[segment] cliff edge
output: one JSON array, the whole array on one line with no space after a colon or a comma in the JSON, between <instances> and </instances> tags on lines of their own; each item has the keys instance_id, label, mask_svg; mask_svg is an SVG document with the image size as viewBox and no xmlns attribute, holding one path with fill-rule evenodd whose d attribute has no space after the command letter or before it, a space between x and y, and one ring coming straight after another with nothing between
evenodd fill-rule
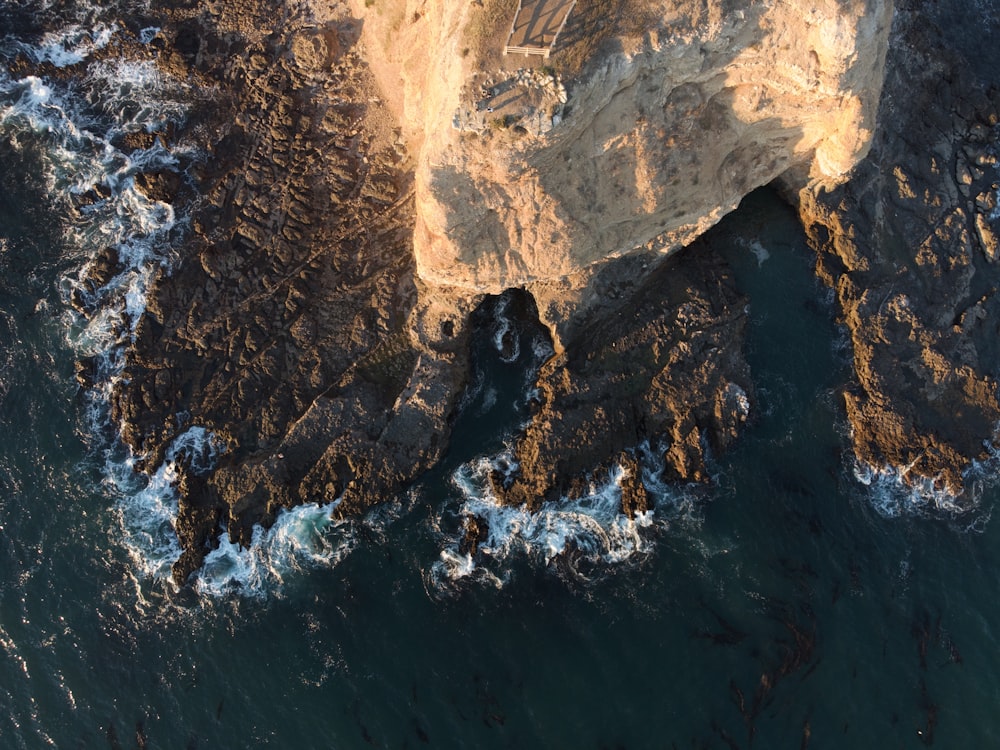
<instances>
[{"instance_id":1,"label":"cliff edge","mask_svg":"<svg viewBox=\"0 0 1000 750\"><path fill-rule=\"evenodd\" d=\"M454 6L439 0L380 0L356 11L363 16L370 58L387 61L373 68L384 91L391 91L416 163L414 249L417 274L432 296L495 294L512 287L528 288L558 335L580 302L594 264L634 252L670 253L691 242L754 190L785 174L800 185L835 186L869 150L881 88L893 6L889 0L624 3L604 17L586 0L576 3L550 57L501 53L515 5L495 0ZM435 330L423 326L419 335L435 339Z\"/></svg>"}]
</instances>

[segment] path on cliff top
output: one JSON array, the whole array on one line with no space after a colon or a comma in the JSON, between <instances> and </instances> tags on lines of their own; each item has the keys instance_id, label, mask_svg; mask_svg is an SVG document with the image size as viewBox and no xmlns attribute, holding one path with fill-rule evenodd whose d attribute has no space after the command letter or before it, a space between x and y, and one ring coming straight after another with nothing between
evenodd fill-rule
<instances>
[{"instance_id":1,"label":"path on cliff top","mask_svg":"<svg viewBox=\"0 0 1000 750\"><path fill-rule=\"evenodd\" d=\"M515 18L512 33L508 43L508 47L534 48L547 49L551 47L562 24L574 5L573 0L524 0Z\"/></svg>"}]
</instances>

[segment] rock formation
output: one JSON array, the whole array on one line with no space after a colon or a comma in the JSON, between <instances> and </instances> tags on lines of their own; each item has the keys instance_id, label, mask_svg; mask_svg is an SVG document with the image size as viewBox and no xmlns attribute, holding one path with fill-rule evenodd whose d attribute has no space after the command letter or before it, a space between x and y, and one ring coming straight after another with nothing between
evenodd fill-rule
<instances>
[{"instance_id":1,"label":"rock formation","mask_svg":"<svg viewBox=\"0 0 1000 750\"><path fill-rule=\"evenodd\" d=\"M170 444L192 424L209 429L226 446L217 468L205 474L189 469L182 474L177 532L184 551L173 572L180 582L198 567L222 527L233 540L249 545L254 524L270 524L278 509L306 502L339 502L338 511L349 515L397 492L440 457L448 418L464 378L464 360L418 352L410 343L406 317L415 296L412 249L413 200L406 150L377 99L377 90L357 49L358 25L340 11L321 16L281 5L278 19L269 3L215 5L211 10L166 8L158 62L170 74L192 80L213 98L195 103L194 118L179 136L211 156L191 168L197 192L188 207L193 228L181 266L157 280L113 396L113 409L123 437L150 470L161 463Z\"/></svg>"},{"instance_id":2,"label":"rock formation","mask_svg":"<svg viewBox=\"0 0 1000 750\"><path fill-rule=\"evenodd\" d=\"M643 280L639 288L621 297L617 306L581 327L579 337L566 341L566 351L547 360L539 372L536 408L523 434L514 442L513 459L518 468L509 476L497 477L495 490L505 502L536 509L544 502L585 493L588 475L605 473L618 463L635 479L631 492L623 493L623 511L631 515L651 507L640 480L639 447L649 441L644 451L656 455L653 465L667 481L707 481L706 450L721 451L733 441L749 414L752 385L743 352L747 300L736 292L725 266L707 243L701 241L651 270L639 267L640 260L631 261L632 273ZM628 258L614 263L620 273Z\"/></svg>"},{"instance_id":3,"label":"rock formation","mask_svg":"<svg viewBox=\"0 0 1000 750\"><path fill-rule=\"evenodd\" d=\"M222 530L248 544L255 524L270 524L280 507L337 500L336 514L354 514L400 491L442 457L467 376L475 311L512 287L550 334L554 351L538 372L536 408L512 447L520 470L495 481L504 501L529 505L579 491L586 474L625 467L622 507L627 514L646 509L637 456L652 454L665 476L692 482L705 478L705 450L727 447L752 409L753 385L742 353L745 301L733 288L727 270L700 235L753 189L781 177L790 192L797 191L817 244L839 252L869 226L861 218L838 219L827 201L862 184L837 187L871 146L892 12L889 0L698 1L623 0L609 16L598 3L579 1L552 60L523 64L499 53L514 4L498 0L456 5L438 0L378 0L351 8L322 0L278 4L246 0L239 2L154 6L163 30L151 45L162 69L206 93L176 137L209 155L189 168L190 187L167 175L145 175L141 188L163 199L175 191L193 227L181 266L157 280L112 400L124 439L151 471L188 426L206 427L227 449L210 472L182 466L177 532L185 552L173 571L180 582L195 570ZM961 277L963 265L945 253L946 233L989 238L989 215L970 208L981 192L980 157L965 150L970 192L962 217L934 223L943 243L929 243L926 261ZM963 344L946 350L917 333L914 351L929 373L941 373L942 405L991 389L972 363L948 372L947 358L967 354ZM874 302L860 291L841 294L867 321L887 310L902 320L906 302L890 293ZM972 299L954 324L974 332L982 319ZM858 323L858 362L878 335ZM862 395L849 402L853 413L871 414L875 400ZM837 266L838 290L864 287Z\"/></svg>"},{"instance_id":4,"label":"rock formation","mask_svg":"<svg viewBox=\"0 0 1000 750\"><path fill-rule=\"evenodd\" d=\"M564 87L555 80L555 69L519 55L497 57L513 8L496 0L455 7L439 0L388 0L357 11L364 14L370 55L390 61L376 68L384 89L399 92L396 106L417 161L415 183L417 210L415 250L418 275L426 284L468 292L498 293L509 287L527 287L538 299L542 317L560 331L572 317L565 305L586 286L586 268L643 248L667 254L690 242L729 211L750 191L791 172L800 183L836 184L868 150L878 104L892 10L889 0L834 2L621 2L618 15L603 16L590 1L576 4L559 47L585 47L588 54ZM573 50L559 50L551 57L553 66Z\"/></svg>"},{"instance_id":5,"label":"rock formation","mask_svg":"<svg viewBox=\"0 0 1000 750\"><path fill-rule=\"evenodd\" d=\"M833 287L851 338L857 382L845 395L854 451L869 468L894 470L905 482L941 491L947 503L967 507L976 500L964 491L963 473L974 461L988 458L1000 423L997 382L1000 271L997 267L997 145L1000 140L1000 79L989 63L1000 26L997 10L945 7L910 1L898 9L878 130L870 156L855 170L850 181L829 192L807 189L800 194L801 216L818 254L817 273ZM964 13L967 21L951 26Z\"/></svg>"}]
</instances>

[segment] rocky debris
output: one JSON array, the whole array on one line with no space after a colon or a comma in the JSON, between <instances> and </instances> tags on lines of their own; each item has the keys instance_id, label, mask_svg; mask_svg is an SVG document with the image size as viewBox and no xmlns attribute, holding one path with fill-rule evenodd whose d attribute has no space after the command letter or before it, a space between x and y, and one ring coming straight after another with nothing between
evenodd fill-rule
<instances>
[{"instance_id":1,"label":"rocky debris","mask_svg":"<svg viewBox=\"0 0 1000 750\"><path fill-rule=\"evenodd\" d=\"M483 73L474 74L467 83L461 101L468 104L459 108L453 116L452 125L457 130L484 136L508 129L519 135L536 137L549 132L563 120L568 96L567 91L555 70L550 68L521 68L503 75Z\"/></svg>"},{"instance_id":2,"label":"rocky debris","mask_svg":"<svg viewBox=\"0 0 1000 750\"><path fill-rule=\"evenodd\" d=\"M964 471L976 460L986 458L1000 423L997 381L1000 270L996 266L998 218L994 209L997 189L996 150L1000 137L1000 90L994 82L977 79L921 3L902 3L897 12L883 101L872 152L846 184L832 191L806 190L801 193L801 214L811 242L818 251L817 274L835 290L842 317L852 339L857 382L844 394L854 449L859 460L874 467L895 466L909 483L931 481L938 488L961 496ZM964 53L975 56L975 38L963 36ZM991 50L994 37L986 33L984 45Z\"/></svg>"},{"instance_id":3,"label":"rocky debris","mask_svg":"<svg viewBox=\"0 0 1000 750\"><path fill-rule=\"evenodd\" d=\"M660 457L664 479L690 482L707 481L706 451L720 451L729 446L748 417L752 384L742 350L747 319L746 301L735 289L727 267L706 242L699 241L682 253L670 257L647 274L639 288L568 341L565 352L543 364L537 380L538 402L527 427L514 443L513 458L519 469L510 476L495 475L495 489L505 502L536 509L544 502L585 492L589 478L606 473L616 464L623 468L622 511L632 516L649 508L635 449L647 442ZM637 265L639 260L631 257L618 262Z\"/></svg>"}]
</instances>

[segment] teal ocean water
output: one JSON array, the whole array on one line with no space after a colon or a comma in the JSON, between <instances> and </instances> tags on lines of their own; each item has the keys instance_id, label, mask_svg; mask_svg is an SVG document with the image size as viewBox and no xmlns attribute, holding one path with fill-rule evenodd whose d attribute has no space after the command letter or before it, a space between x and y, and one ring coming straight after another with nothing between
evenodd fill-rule
<instances>
[{"instance_id":1,"label":"teal ocean water","mask_svg":"<svg viewBox=\"0 0 1000 750\"><path fill-rule=\"evenodd\" d=\"M332 525L326 508L308 508L285 516L247 552L223 546L192 587L174 592L163 575L172 557L170 467L149 481L133 475L109 428L101 389L80 393L73 364L82 354L101 354L103 383L115 376L117 357L153 267L183 253L183 218L137 194L130 178L147 163L169 164L167 151L125 153L112 146L121 130L157 128L184 115L184 96L142 66L111 63L91 81L0 77L0 748L310 748L411 747L693 748L994 747L1000 745L1000 526L990 518L998 493L989 466L978 471L979 509L957 517L851 465L839 393L847 379L847 349L793 213L770 192L757 192L710 234L752 302L749 355L758 392L757 419L731 452L713 459L714 484L706 488L661 487L655 510L635 524L614 513L614 487L596 487L590 499L530 516L493 508L488 553L477 567L456 552L462 509L490 510L477 478L525 413L530 367L545 348L533 330L517 330L518 354L498 352L491 342L515 319L499 310L477 342L478 376L456 428L455 447L441 466L410 492L357 523ZM65 65L107 42L100 11L84 10L46 38L11 4L0 46L5 65L18 52ZM92 295L100 314L87 324L67 304L83 267L106 246L125 261L118 279ZM211 460L211 437L194 430L184 439ZM101 184L106 195L78 212L72 200Z\"/></svg>"}]
</instances>

